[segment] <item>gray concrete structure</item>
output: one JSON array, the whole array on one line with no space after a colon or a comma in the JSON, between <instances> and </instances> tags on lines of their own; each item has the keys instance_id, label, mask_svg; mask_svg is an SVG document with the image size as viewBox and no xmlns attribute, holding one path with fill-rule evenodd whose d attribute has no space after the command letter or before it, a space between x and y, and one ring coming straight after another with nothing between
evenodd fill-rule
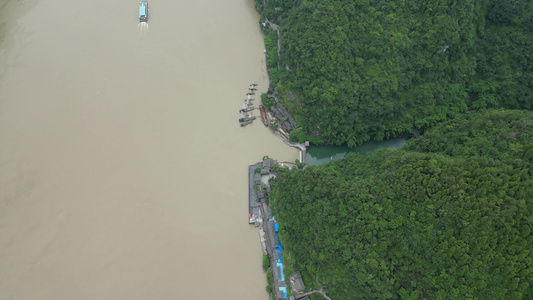
<instances>
[{"instance_id":1,"label":"gray concrete structure","mask_svg":"<svg viewBox=\"0 0 533 300\"><path fill-rule=\"evenodd\" d=\"M278 162L269 158L265 158L261 163L249 166L249 203L251 218L251 222L262 228L264 240L264 249L270 260L270 269L273 279L273 295L275 300L283 300L288 298L284 296L283 292L290 288L286 286L284 275L282 273L282 269L278 264L281 260L281 253L275 249L279 246L276 235L275 224L272 213L265 201L265 195L263 189L270 192L269 179L274 178L274 174L270 173L272 166L276 165ZM303 291L305 288L303 281L295 283L296 291ZM254 173L257 168L261 168L261 173ZM302 275L298 273L300 280ZM295 278L299 278L297 274Z\"/></svg>"},{"instance_id":2,"label":"gray concrete structure","mask_svg":"<svg viewBox=\"0 0 533 300\"><path fill-rule=\"evenodd\" d=\"M265 198L263 197L265 197L262 190L261 185L257 187L256 190L257 196L260 202L261 201Z\"/></svg>"},{"instance_id":3,"label":"gray concrete structure","mask_svg":"<svg viewBox=\"0 0 533 300\"><path fill-rule=\"evenodd\" d=\"M261 183L261 175L254 172L256 168L261 168L263 163L257 163L257 164L249 166L248 174L249 180L249 222L258 226L261 221L262 217L261 216L260 202L256 192L253 186ZM256 184L256 180L260 180L257 182Z\"/></svg>"},{"instance_id":4,"label":"gray concrete structure","mask_svg":"<svg viewBox=\"0 0 533 300\"><path fill-rule=\"evenodd\" d=\"M261 212L264 219L269 219L273 217L271 210L267 204L263 201L261 203Z\"/></svg>"},{"instance_id":5,"label":"gray concrete structure","mask_svg":"<svg viewBox=\"0 0 533 300\"><path fill-rule=\"evenodd\" d=\"M295 294L299 294L304 292L305 290L305 286L300 272L294 272L290 277L290 281L292 293Z\"/></svg>"},{"instance_id":6,"label":"gray concrete structure","mask_svg":"<svg viewBox=\"0 0 533 300\"><path fill-rule=\"evenodd\" d=\"M255 168L253 171L254 173L253 178L254 184L258 184L257 185L261 183L261 179L262 177L260 173L255 173Z\"/></svg>"},{"instance_id":7,"label":"gray concrete structure","mask_svg":"<svg viewBox=\"0 0 533 300\"><path fill-rule=\"evenodd\" d=\"M270 258L273 258L276 252L275 253L275 248L277 245L274 226L273 222L263 221L263 228L265 231L266 236L266 240L267 252Z\"/></svg>"}]
</instances>

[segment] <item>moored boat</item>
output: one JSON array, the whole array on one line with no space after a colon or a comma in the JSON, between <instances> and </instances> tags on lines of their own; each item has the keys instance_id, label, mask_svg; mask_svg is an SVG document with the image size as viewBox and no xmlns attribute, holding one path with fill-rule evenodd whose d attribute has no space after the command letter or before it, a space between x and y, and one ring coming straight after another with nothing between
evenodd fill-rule
<instances>
[{"instance_id":1,"label":"moored boat","mask_svg":"<svg viewBox=\"0 0 533 300\"><path fill-rule=\"evenodd\" d=\"M252 106L250 107L241 109L241 110L238 111L242 113L249 112L255 109L256 108Z\"/></svg>"},{"instance_id":2,"label":"moored boat","mask_svg":"<svg viewBox=\"0 0 533 300\"><path fill-rule=\"evenodd\" d=\"M239 119L239 122L246 122L255 120L257 118L254 116L250 116L252 117L244 117Z\"/></svg>"},{"instance_id":3,"label":"moored boat","mask_svg":"<svg viewBox=\"0 0 533 300\"><path fill-rule=\"evenodd\" d=\"M265 107L262 105L259 106L259 107L262 119L263 122L265 126L268 126L268 119L266 114Z\"/></svg>"},{"instance_id":4,"label":"moored boat","mask_svg":"<svg viewBox=\"0 0 533 300\"><path fill-rule=\"evenodd\" d=\"M249 120L251 121L248 121L240 123L240 126L243 127L244 127L252 123L253 121L254 120Z\"/></svg>"}]
</instances>

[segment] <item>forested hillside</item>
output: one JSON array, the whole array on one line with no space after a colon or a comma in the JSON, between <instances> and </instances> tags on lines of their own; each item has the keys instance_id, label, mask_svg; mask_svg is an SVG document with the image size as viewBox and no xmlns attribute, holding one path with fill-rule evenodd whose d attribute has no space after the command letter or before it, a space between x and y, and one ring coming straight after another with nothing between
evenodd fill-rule
<instances>
[{"instance_id":1,"label":"forested hillside","mask_svg":"<svg viewBox=\"0 0 533 300\"><path fill-rule=\"evenodd\" d=\"M314 0L287 1L281 0L256 0L258 9L262 6L262 16L281 26L281 57L276 59L276 34L267 32L266 47L270 50L269 57L273 84L279 83L281 101L295 116L300 128L290 134L295 139L323 143L356 145L368 140L409 135L413 127L420 132L467 110L497 107L529 110L533 108L533 0L433 0Z\"/></svg>"},{"instance_id":2,"label":"forested hillside","mask_svg":"<svg viewBox=\"0 0 533 300\"><path fill-rule=\"evenodd\" d=\"M280 236L286 252L285 257L289 268L301 271L307 285L326 290L332 299L533 299L533 173L533 113L526 111L483 110L467 113L427 131L421 139L409 141L405 147L396 151L384 150L364 155L352 155L343 160L318 167L308 167L303 170L280 170L276 180L272 182L273 192L271 200L275 216L281 224Z\"/></svg>"}]
</instances>

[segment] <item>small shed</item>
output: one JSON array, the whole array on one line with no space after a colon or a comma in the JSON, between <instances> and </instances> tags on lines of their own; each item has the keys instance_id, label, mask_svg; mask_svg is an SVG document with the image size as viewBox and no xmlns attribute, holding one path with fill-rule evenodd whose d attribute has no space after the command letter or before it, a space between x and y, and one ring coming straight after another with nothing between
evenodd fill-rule
<instances>
[{"instance_id":1,"label":"small shed","mask_svg":"<svg viewBox=\"0 0 533 300\"><path fill-rule=\"evenodd\" d=\"M267 167L270 168L271 166L271 162L273 161L269 158L267 158L263 160L263 167Z\"/></svg>"},{"instance_id":2,"label":"small shed","mask_svg":"<svg viewBox=\"0 0 533 300\"><path fill-rule=\"evenodd\" d=\"M261 182L261 174L257 173L255 173L254 176L254 184L255 184L259 185Z\"/></svg>"}]
</instances>

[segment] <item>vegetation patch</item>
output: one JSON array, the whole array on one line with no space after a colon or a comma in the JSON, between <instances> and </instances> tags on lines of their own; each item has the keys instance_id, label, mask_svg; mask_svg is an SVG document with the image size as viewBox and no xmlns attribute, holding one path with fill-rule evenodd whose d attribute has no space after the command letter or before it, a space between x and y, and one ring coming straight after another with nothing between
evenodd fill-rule
<instances>
[{"instance_id":1,"label":"vegetation patch","mask_svg":"<svg viewBox=\"0 0 533 300\"><path fill-rule=\"evenodd\" d=\"M384 150L364 155L349 154L346 159L316 167L310 166L304 169L279 169L277 179L272 183L273 193L271 199L274 213L281 224L280 237L293 269L300 270L308 287L326 290L332 299L380 299L533 299L533 182L531 166L533 162L533 113L525 111L484 110L465 114L428 131L421 139L409 141L404 148L395 151Z\"/></svg>"},{"instance_id":2,"label":"vegetation patch","mask_svg":"<svg viewBox=\"0 0 533 300\"><path fill-rule=\"evenodd\" d=\"M293 1L275 0L256 0L258 8L263 5L262 16L280 25L281 45L279 61L277 57L277 33L268 29L265 42L269 55L268 65L271 69L272 86L279 82L281 101L295 117L301 130L297 139L319 143L356 145L372 139L377 140L410 135L413 128L421 133L427 129L467 111L488 108L533 109L533 2L528 0L503 1L499 0L440 0L436 1L418 0L406 1L356 0Z\"/></svg>"}]
</instances>

